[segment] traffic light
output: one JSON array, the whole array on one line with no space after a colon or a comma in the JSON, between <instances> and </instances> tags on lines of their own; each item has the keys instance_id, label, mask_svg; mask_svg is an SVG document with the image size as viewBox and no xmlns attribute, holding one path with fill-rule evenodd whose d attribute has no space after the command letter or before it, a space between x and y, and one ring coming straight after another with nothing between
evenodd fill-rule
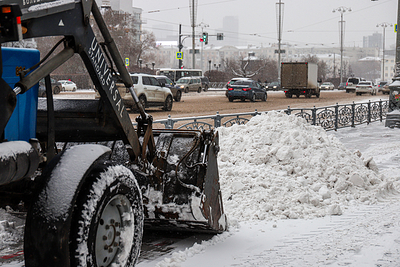
<instances>
[{"instance_id":1,"label":"traffic light","mask_svg":"<svg viewBox=\"0 0 400 267\"><path fill-rule=\"evenodd\" d=\"M208 33L207 32L203 32L203 37L202 38L205 44L208 44Z\"/></svg>"}]
</instances>

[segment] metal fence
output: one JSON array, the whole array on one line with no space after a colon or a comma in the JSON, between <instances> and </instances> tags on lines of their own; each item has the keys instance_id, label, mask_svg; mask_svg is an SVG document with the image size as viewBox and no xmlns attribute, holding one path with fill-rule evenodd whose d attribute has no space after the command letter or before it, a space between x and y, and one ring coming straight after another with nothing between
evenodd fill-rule
<instances>
[{"instance_id":1,"label":"metal fence","mask_svg":"<svg viewBox=\"0 0 400 267\"><path fill-rule=\"evenodd\" d=\"M370 123L376 121L383 121L386 117L388 110L388 100L383 100L364 103L356 103L341 105L337 104L332 106L295 109L289 107L281 111L289 115L293 115L304 118L313 125L320 126L327 130L334 130L346 127L354 127L359 124ZM175 126L178 129L210 129L220 127L228 127L237 124L245 124L254 116L264 113L268 113L268 111L263 112L253 111L255 112L228 114L220 114L217 111L216 115L206 116L180 118L174 119L168 116L168 119L154 121L154 124L163 124L166 129L173 129Z\"/></svg>"}]
</instances>

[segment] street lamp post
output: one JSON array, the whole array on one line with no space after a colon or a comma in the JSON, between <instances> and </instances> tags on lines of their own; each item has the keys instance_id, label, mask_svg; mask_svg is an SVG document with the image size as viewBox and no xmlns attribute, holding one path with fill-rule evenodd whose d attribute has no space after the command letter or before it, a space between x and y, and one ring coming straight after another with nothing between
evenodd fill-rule
<instances>
[{"instance_id":1,"label":"street lamp post","mask_svg":"<svg viewBox=\"0 0 400 267\"><path fill-rule=\"evenodd\" d=\"M280 78L281 66L281 49L282 31L282 23L283 25L282 18L282 5L284 5L285 4L281 2L281 0L278 1L280 2L276 3L276 4L278 16L278 22L277 20L278 26L277 24L278 32L278 80L280 83L281 76Z\"/></svg>"},{"instance_id":2,"label":"street lamp post","mask_svg":"<svg viewBox=\"0 0 400 267\"><path fill-rule=\"evenodd\" d=\"M340 69L340 83L344 82L343 81L343 53L344 35L344 26L343 13L345 13L347 11L351 12L351 8L347 8L347 7L342 6L337 8L332 11L334 13L337 11L341 13L340 28L340 46L341 46L340 50L341 54Z\"/></svg>"},{"instance_id":3,"label":"street lamp post","mask_svg":"<svg viewBox=\"0 0 400 267\"><path fill-rule=\"evenodd\" d=\"M392 27L393 25L389 23L385 22L379 24L377 24L376 27L382 27L383 29L383 45L382 50L382 71L381 76L382 81L386 80L385 79L384 72L385 74L385 33L386 27Z\"/></svg>"}]
</instances>

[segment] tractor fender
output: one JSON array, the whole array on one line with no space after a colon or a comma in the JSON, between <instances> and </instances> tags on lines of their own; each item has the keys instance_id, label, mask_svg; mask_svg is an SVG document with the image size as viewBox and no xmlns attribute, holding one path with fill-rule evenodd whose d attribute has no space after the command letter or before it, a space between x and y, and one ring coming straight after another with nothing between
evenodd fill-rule
<instances>
[{"instance_id":1,"label":"tractor fender","mask_svg":"<svg viewBox=\"0 0 400 267\"><path fill-rule=\"evenodd\" d=\"M37 190L27 214L24 243L25 257L26 266L70 266L70 256L68 238L75 201L81 188L87 173L89 173L92 166L111 152L110 148L100 145L86 144L74 146L66 150L58 157L54 158L49 167L44 173L42 179L42 183ZM32 242L37 244L31 247Z\"/></svg>"}]
</instances>

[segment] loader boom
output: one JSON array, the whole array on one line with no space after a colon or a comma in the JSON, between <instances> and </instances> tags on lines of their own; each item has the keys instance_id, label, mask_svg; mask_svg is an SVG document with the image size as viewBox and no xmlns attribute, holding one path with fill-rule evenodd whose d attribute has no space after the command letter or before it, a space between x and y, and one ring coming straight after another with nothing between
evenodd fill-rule
<instances>
[{"instance_id":1,"label":"loader boom","mask_svg":"<svg viewBox=\"0 0 400 267\"><path fill-rule=\"evenodd\" d=\"M115 115L115 120L119 122L121 132L124 140L132 149L132 157L136 160L142 154L140 144L136 133L117 89L111 69L90 25L87 20L89 7L104 39L105 44L121 79L127 88L132 87L132 81L115 44L108 31L95 1L44 1L39 4L32 4L18 5L13 1L3 1L3 7L9 5L15 14L20 14L19 9L22 5L21 27L25 30L24 39L47 36L65 36L64 50L27 75L22 77L14 89L15 94L24 93L66 61L76 53L80 55L91 77L105 104L111 107ZM139 108L140 114L144 127L151 123L151 117L145 112L133 90L133 97ZM3 30L0 41L17 41L19 37L15 29L16 34L4 36ZM7 103L8 111L13 105L13 96ZM154 142L150 140L149 145L153 146ZM5 130L1 127L0 131Z\"/></svg>"}]
</instances>

